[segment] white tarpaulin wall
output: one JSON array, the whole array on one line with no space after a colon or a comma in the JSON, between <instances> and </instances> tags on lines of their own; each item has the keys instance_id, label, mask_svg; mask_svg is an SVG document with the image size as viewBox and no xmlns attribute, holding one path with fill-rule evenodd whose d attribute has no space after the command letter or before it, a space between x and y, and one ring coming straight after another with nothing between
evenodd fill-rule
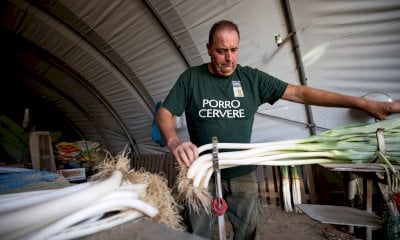
<instances>
[{"instance_id":1,"label":"white tarpaulin wall","mask_svg":"<svg viewBox=\"0 0 400 240\"><path fill-rule=\"evenodd\" d=\"M138 154L165 150L153 142L150 135L155 104L164 99L178 77L187 67L208 62L206 46L210 26L218 20L227 19L237 23L241 32L239 63L261 69L290 83L299 84L304 80L307 85L356 96L361 96L373 92L385 93L373 95L379 97L387 95L394 99L400 99L400 0L364 1L291 0L287 1L269 0L231 0L219 1L197 0L178 1L156 0L114 0L88 0L82 1L70 0L36 1L10 0L1 2L1 30L19 44L16 53L20 63L20 69L13 79L2 79L3 88L7 88L7 81L20 81L35 94L58 108L88 140L99 141L106 148L115 153L121 151L127 144L132 145ZM279 100L274 106L262 105L256 115L252 142L262 142L309 137L311 128L318 132L347 123L373 120L358 112L345 109L312 107L307 111L305 106ZM279 46L274 41L277 34L283 39L290 37ZM180 131L183 137L188 137L184 126Z\"/></svg>"}]
</instances>

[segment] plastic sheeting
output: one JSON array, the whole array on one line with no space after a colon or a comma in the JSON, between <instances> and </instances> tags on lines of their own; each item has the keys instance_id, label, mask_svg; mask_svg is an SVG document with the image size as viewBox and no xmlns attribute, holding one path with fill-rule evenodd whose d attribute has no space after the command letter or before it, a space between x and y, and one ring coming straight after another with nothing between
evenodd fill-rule
<instances>
[{"instance_id":1,"label":"plastic sheeting","mask_svg":"<svg viewBox=\"0 0 400 240\"><path fill-rule=\"evenodd\" d=\"M0 167L0 194L19 192L30 188L31 190L40 189L47 184L49 188L55 188L65 186L67 186L69 183L62 175L46 171L40 171L28 169L20 168L12 168L12 171L8 171L7 168Z\"/></svg>"},{"instance_id":2,"label":"plastic sheeting","mask_svg":"<svg viewBox=\"0 0 400 240\"><path fill-rule=\"evenodd\" d=\"M189 66L209 62L206 47L209 29L214 22L223 19L234 20L239 26L241 35L239 63L258 68L291 83L300 84L298 68L294 55L293 45L290 39L279 46L275 43L275 35L280 34L283 39L288 35L287 17L292 15L308 85L351 95L362 96L371 92L382 92L394 99L400 98L400 2L395 0L375 1L326 1L322 0L302 1L296 0L286 1L289 13L284 8L284 1L241 0L217 1L195 0L180 1L174 0L119 1L95 0L80 1L70 0L40 1L10 0L2 4L0 28L21 38L24 46L18 51L25 74L21 77L26 85L39 96L59 108L76 126L88 140L97 141L114 153L123 150L126 145L133 145L136 153L147 153L167 150L152 141L151 132L155 103L164 99L180 74ZM303 105L279 100L274 106L263 105L256 114L252 142L260 142L300 138L310 135L311 126ZM347 123L374 120L359 112L346 109L312 107L312 116L319 131ZM182 127L178 133L187 139L187 131Z\"/></svg>"}]
</instances>

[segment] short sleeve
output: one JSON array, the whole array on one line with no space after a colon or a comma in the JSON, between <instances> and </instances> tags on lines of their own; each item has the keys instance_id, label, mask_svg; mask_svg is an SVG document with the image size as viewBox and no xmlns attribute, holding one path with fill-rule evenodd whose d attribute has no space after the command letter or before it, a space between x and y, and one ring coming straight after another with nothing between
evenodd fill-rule
<instances>
[{"instance_id":1,"label":"short sleeve","mask_svg":"<svg viewBox=\"0 0 400 240\"><path fill-rule=\"evenodd\" d=\"M190 72L186 71L185 72L181 74L177 81L172 88L163 103L162 106L169 110L173 115L177 116L181 116L185 109L188 99L189 92L188 91L189 87L188 86L189 82L188 84L190 78L188 77L189 73Z\"/></svg>"}]
</instances>

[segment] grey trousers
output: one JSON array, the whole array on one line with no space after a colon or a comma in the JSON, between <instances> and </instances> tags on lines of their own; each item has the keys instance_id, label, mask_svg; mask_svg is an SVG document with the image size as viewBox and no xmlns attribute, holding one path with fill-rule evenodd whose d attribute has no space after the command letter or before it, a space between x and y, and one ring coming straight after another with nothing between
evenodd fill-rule
<instances>
[{"instance_id":1,"label":"grey trousers","mask_svg":"<svg viewBox=\"0 0 400 240\"><path fill-rule=\"evenodd\" d=\"M222 179L222 185L224 198L228 205L228 209L226 215L232 224L235 240L259 239L259 224L262 214L262 209L260 205L258 194L258 187L256 179L256 172L254 171L249 174L230 179ZM189 232L190 230L195 234L212 240L214 222L215 224L217 217L212 213L207 213L203 210L198 213L196 213L189 208L188 218ZM215 198L215 187L214 178L212 178L209 185L210 191Z\"/></svg>"}]
</instances>

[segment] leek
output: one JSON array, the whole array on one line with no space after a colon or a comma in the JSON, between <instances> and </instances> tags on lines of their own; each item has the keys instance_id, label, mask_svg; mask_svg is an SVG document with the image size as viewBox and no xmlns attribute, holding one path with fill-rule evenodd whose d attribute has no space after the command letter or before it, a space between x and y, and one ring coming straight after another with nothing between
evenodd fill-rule
<instances>
[{"instance_id":1,"label":"leek","mask_svg":"<svg viewBox=\"0 0 400 240\"><path fill-rule=\"evenodd\" d=\"M155 221L177 229L181 229L177 206L166 183L166 179L160 175L141 171L130 171L129 158L123 153L105 160L103 164L97 167L101 170L91 178L89 182L61 189L4 195L0 196L0 233L1 239L54 239L72 236L83 236L101 230L141 217L151 218Z\"/></svg>"},{"instance_id":2,"label":"leek","mask_svg":"<svg viewBox=\"0 0 400 240\"><path fill-rule=\"evenodd\" d=\"M383 156L386 160L382 161L387 164L395 164L400 163L400 118L376 122L371 124L351 124L332 129L320 134L301 139L280 141L265 143L253 143L249 144L237 143L218 143L218 149L229 150L237 150L231 152L227 151L218 153L219 164L221 169L238 166L249 165L292 166L300 165L324 163L372 163ZM202 195L208 187L209 180L212 174L212 155L204 152L211 149L212 144L207 144L199 147L199 152L203 154L193 162L189 169L184 169L183 177L177 180L182 182L178 189L179 195L185 198L185 191L190 191L190 197L185 199L188 203L197 202L194 198L208 199ZM376 134L378 129L384 129L385 154L379 152ZM392 173L396 172L393 167L388 166ZM201 203L202 206L207 206L208 203ZM400 178L396 173L395 177ZM193 190L197 188L201 188L198 190Z\"/></svg>"},{"instance_id":3,"label":"leek","mask_svg":"<svg viewBox=\"0 0 400 240\"><path fill-rule=\"evenodd\" d=\"M282 193L284 206L284 210L290 212L294 209L293 208L291 200L290 184L289 173L289 167L287 166L282 166L281 168L280 166L282 185Z\"/></svg>"},{"instance_id":4,"label":"leek","mask_svg":"<svg viewBox=\"0 0 400 240\"><path fill-rule=\"evenodd\" d=\"M293 205L295 206L302 203L301 196L301 184L297 166L291 166L291 175L292 189L292 193ZM301 211L297 208L295 208L296 212L297 212Z\"/></svg>"}]
</instances>

